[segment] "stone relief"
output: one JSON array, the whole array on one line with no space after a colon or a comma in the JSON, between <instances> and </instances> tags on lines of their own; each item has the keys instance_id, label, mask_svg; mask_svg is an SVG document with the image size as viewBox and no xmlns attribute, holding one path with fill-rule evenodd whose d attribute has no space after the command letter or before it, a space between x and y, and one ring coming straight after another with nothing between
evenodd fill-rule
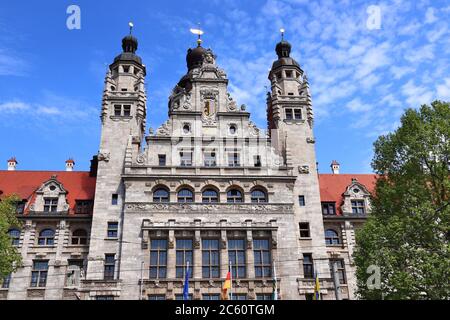
<instances>
[{"instance_id":1,"label":"stone relief","mask_svg":"<svg viewBox=\"0 0 450 320\"><path fill-rule=\"evenodd\" d=\"M144 152L140 153L136 158L136 163L142 165L146 163L147 161L147 153L145 149Z\"/></svg>"},{"instance_id":2,"label":"stone relief","mask_svg":"<svg viewBox=\"0 0 450 320\"><path fill-rule=\"evenodd\" d=\"M110 158L110 153L108 152L99 152L98 155L98 161L102 161L109 162Z\"/></svg>"},{"instance_id":3,"label":"stone relief","mask_svg":"<svg viewBox=\"0 0 450 320\"><path fill-rule=\"evenodd\" d=\"M307 143L314 144L316 142L314 138L310 137L307 137L306 140Z\"/></svg>"},{"instance_id":4,"label":"stone relief","mask_svg":"<svg viewBox=\"0 0 450 320\"><path fill-rule=\"evenodd\" d=\"M169 213L178 212L190 213L201 212L225 212L242 213L243 210L247 213L259 214L264 213L275 213L284 214L293 213L293 206L289 204L222 204L200 204L178 203L131 203L126 205L127 211L165 211Z\"/></svg>"},{"instance_id":5,"label":"stone relief","mask_svg":"<svg viewBox=\"0 0 450 320\"><path fill-rule=\"evenodd\" d=\"M302 174L309 174L310 170L308 165L301 165L303 166L299 166L298 169L299 173Z\"/></svg>"},{"instance_id":6,"label":"stone relief","mask_svg":"<svg viewBox=\"0 0 450 320\"><path fill-rule=\"evenodd\" d=\"M160 126L157 130L156 135L161 136L169 136L170 134L169 124L169 120L168 120Z\"/></svg>"},{"instance_id":7,"label":"stone relief","mask_svg":"<svg viewBox=\"0 0 450 320\"><path fill-rule=\"evenodd\" d=\"M230 93L227 93L227 107L228 111L237 111L237 105L236 103L231 96Z\"/></svg>"},{"instance_id":8,"label":"stone relief","mask_svg":"<svg viewBox=\"0 0 450 320\"><path fill-rule=\"evenodd\" d=\"M260 129L251 121L250 120L248 124L249 134L252 136L258 136L260 133Z\"/></svg>"}]
</instances>

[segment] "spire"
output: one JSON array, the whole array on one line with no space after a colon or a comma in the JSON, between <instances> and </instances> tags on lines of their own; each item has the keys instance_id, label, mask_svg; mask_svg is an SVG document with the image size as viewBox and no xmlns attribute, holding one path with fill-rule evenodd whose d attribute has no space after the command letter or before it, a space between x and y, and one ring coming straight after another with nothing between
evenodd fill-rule
<instances>
[{"instance_id":1,"label":"spire","mask_svg":"<svg viewBox=\"0 0 450 320\"><path fill-rule=\"evenodd\" d=\"M199 28L191 28L190 31L192 33L198 35L197 43L198 47L200 47L202 42L201 36L204 34L204 31L202 30L198 27ZM200 25L199 23L198 25Z\"/></svg>"},{"instance_id":2,"label":"spire","mask_svg":"<svg viewBox=\"0 0 450 320\"><path fill-rule=\"evenodd\" d=\"M136 37L132 36L132 30L134 26L135 25L131 22L129 22L130 33L122 39L122 48L124 52L135 53L137 49L138 45L138 42Z\"/></svg>"},{"instance_id":3,"label":"spire","mask_svg":"<svg viewBox=\"0 0 450 320\"><path fill-rule=\"evenodd\" d=\"M276 48L276 52L278 56L279 59L289 57L291 49L291 47L290 43L284 40L284 37L285 29L283 28L280 29L281 37L281 41L277 44Z\"/></svg>"}]
</instances>

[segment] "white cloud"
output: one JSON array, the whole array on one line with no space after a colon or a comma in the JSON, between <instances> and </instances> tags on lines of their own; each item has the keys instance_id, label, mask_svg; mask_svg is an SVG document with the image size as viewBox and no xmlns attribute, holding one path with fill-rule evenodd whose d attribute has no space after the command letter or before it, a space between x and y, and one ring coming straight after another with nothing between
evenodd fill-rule
<instances>
[{"instance_id":1,"label":"white cloud","mask_svg":"<svg viewBox=\"0 0 450 320\"><path fill-rule=\"evenodd\" d=\"M15 101L11 102L7 102L0 104L0 110L1 112L5 112L14 113L19 112L30 109L30 105L24 102L18 101Z\"/></svg>"},{"instance_id":2,"label":"white cloud","mask_svg":"<svg viewBox=\"0 0 450 320\"><path fill-rule=\"evenodd\" d=\"M432 7L431 7L427 9L425 16L425 22L426 24L430 24L434 23L438 19L435 15L435 9Z\"/></svg>"},{"instance_id":3,"label":"white cloud","mask_svg":"<svg viewBox=\"0 0 450 320\"><path fill-rule=\"evenodd\" d=\"M352 112L366 112L371 110L372 108L372 106L368 104L362 102L360 98L356 98L347 103L346 108Z\"/></svg>"},{"instance_id":4,"label":"white cloud","mask_svg":"<svg viewBox=\"0 0 450 320\"><path fill-rule=\"evenodd\" d=\"M445 81L441 84L437 86L437 98L441 100L448 101L450 101L450 77L447 78L443 80Z\"/></svg>"},{"instance_id":5,"label":"white cloud","mask_svg":"<svg viewBox=\"0 0 450 320\"><path fill-rule=\"evenodd\" d=\"M406 96L406 101L408 105L407 107L418 107L419 105L426 104L430 103L433 97L433 93L428 87L424 86L419 86L415 85L414 80L410 80L402 86L401 90L404 96Z\"/></svg>"}]
</instances>

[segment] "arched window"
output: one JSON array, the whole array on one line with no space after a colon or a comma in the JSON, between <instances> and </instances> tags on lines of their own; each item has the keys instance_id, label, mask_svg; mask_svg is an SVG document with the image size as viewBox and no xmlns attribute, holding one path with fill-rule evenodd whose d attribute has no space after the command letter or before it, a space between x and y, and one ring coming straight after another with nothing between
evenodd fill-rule
<instances>
[{"instance_id":1,"label":"arched window","mask_svg":"<svg viewBox=\"0 0 450 320\"><path fill-rule=\"evenodd\" d=\"M74 245L86 245L87 243L87 232L83 229L77 229L72 233L72 237L71 244Z\"/></svg>"},{"instance_id":2,"label":"arched window","mask_svg":"<svg viewBox=\"0 0 450 320\"><path fill-rule=\"evenodd\" d=\"M242 194L239 190L235 189L232 189L227 192L227 202L230 203L238 203L243 202L243 199Z\"/></svg>"},{"instance_id":3,"label":"arched window","mask_svg":"<svg viewBox=\"0 0 450 320\"><path fill-rule=\"evenodd\" d=\"M208 189L202 192L202 202L205 203L216 203L219 201L218 196L218 192L213 189Z\"/></svg>"},{"instance_id":4,"label":"arched window","mask_svg":"<svg viewBox=\"0 0 450 320\"><path fill-rule=\"evenodd\" d=\"M166 189L162 188L158 188L160 189L156 189L153 194L153 202L169 202L169 193Z\"/></svg>"},{"instance_id":5,"label":"arched window","mask_svg":"<svg viewBox=\"0 0 450 320\"><path fill-rule=\"evenodd\" d=\"M325 240L327 245L339 245L340 243L340 238L338 234L335 230L331 229L327 229L325 232Z\"/></svg>"},{"instance_id":6,"label":"arched window","mask_svg":"<svg viewBox=\"0 0 450 320\"><path fill-rule=\"evenodd\" d=\"M21 231L17 229L10 229L8 232L9 237L10 235L12 245L14 246L18 246L20 241L20 237Z\"/></svg>"},{"instance_id":7,"label":"arched window","mask_svg":"<svg viewBox=\"0 0 450 320\"><path fill-rule=\"evenodd\" d=\"M251 192L251 202L254 203L266 203L268 202L267 193L260 189L256 189Z\"/></svg>"},{"instance_id":8,"label":"arched window","mask_svg":"<svg viewBox=\"0 0 450 320\"><path fill-rule=\"evenodd\" d=\"M193 202L193 193L191 190L184 188L186 189L181 189L178 193L178 202L182 203Z\"/></svg>"},{"instance_id":9,"label":"arched window","mask_svg":"<svg viewBox=\"0 0 450 320\"><path fill-rule=\"evenodd\" d=\"M54 245L54 238L55 232L51 229L43 229L39 234L38 241L38 245Z\"/></svg>"}]
</instances>

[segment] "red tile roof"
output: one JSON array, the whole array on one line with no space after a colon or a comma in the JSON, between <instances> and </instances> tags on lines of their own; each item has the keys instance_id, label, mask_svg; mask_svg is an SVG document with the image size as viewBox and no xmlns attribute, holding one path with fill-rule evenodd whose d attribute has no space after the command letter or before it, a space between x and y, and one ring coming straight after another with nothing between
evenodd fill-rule
<instances>
[{"instance_id":1,"label":"red tile roof","mask_svg":"<svg viewBox=\"0 0 450 320\"><path fill-rule=\"evenodd\" d=\"M352 183L352 179L358 179L356 180L367 188L369 192L373 192L375 187L375 183L378 175L372 174L319 174L319 179L321 202L335 202L337 214L342 214L341 210L341 206L343 199L343 194L346 190L348 186Z\"/></svg>"},{"instance_id":2,"label":"red tile roof","mask_svg":"<svg viewBox=\"0 0 450 320\"><path fill-rule=\"evenodd\" d=\"M75 200L94 200L96 179L97 178L89 176L89 172L74 171L70 172L64 171L0 171L0 197L12 194L16 194L23 199L34 199L35 192L41 185L52 177L52 175L56 175L56 180L61 183L67 192L67 199L70 207L69 214L73 214L75 209Z\"/></svg>"}]
</instances>

